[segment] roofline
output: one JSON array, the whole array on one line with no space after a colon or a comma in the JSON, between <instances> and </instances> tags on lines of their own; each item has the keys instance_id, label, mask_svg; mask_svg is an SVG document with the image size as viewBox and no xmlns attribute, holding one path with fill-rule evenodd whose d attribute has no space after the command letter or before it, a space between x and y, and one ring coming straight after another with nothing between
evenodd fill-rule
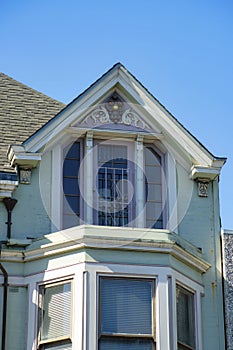
<instances>
[{"instance_id":1,"label":"roofline","mask_svg":"<svg viewBox=\"0 0 233 350\"><path fill-rule=\"evenodd\" d=\"M138 85L158 104L159 104L162 109L171 117L174 122L178 124L198 145L214 160L221 161L223 166L228 158L224 157L219 157L215 156L184 126L165 106L145 87L121 62L117 62L107 71L81 93L68 104L57 114L39 129L23 142L23 145L27 145L30 140L39 133L43 130L55 120L60 117L62 113L72 107L72 105L82 98L94 88L98 84L103 80L109 75L113 73L115 70L120 69L124 70L126 74L133 78Z\"/></svg>"},{"instance_id":2,"label":"roofline","mask_svg":"<svg viewBox=\"0 0 233 350\"><path fill-rule=\"evenodd\" d=\"M227 159L226 157L219 157L215 156L208 150L206 146L205 146L188 130L172 113L155 97L139 80L130 72L127 69L124 65L121 65L122 68L125 69L126 73L130 75L152 98L154 100L171 116L173 120L186 131L202 148L209 153L214 160L219 160L225 162L223 163L224 165Z\"/></svg>"},{"instance_id":3,"label":"roofline","mask_svg":"<svg viewBox=\"0 0 233 350\"><path fill-rule=\"evenodd\" d=\"M64 111L68 109L81 98L85 96L88 93L100 82L115 70L121 67L124 67L122 68L127 69L119 62L115 64L106 72L99 78L88 87L81 93L69 103L59 112L45 124L28 138L23 142L23 145L26 145L31 139L45 128L51 123L59 117Z\"/></svg>"}]
</instances>

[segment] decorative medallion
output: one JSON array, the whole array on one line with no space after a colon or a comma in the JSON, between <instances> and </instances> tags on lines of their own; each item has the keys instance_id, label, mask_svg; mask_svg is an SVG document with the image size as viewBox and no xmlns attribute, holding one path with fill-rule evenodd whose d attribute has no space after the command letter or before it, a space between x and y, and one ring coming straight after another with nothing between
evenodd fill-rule
<instances>
[{"instance_id":1,"label":"decorative medallion","mask_svg":"<svg viewBox=\"0 0 233 350\"><path fill-rule=\"evenodd\" d=\"M30 184L31 182L31 169L20 169L20 183L23 184Z\"/></svg>"},{"instance_id":2,"label":"decorative medallion","mask_svg":"<svg viewBox=\"0 0 233 350\"><path fill-rule=\"evenodd\" d=\"M82 126L95 127L100 126L104 124L122 124L128 126L136 127L137 128L150 130L150 128L140 116L125 102L121 99L117 93L114 93L113 95L86 115L84 119L81 121L80 125Z\"/></svg>"},{"instance_id":3,"label":"decorative medallion","mask_svg":"<svg viewBox=\"0 0 233 350\"><path fill-rule=\"evenodd\" d=\"M198 180L198 196L203 197L208 197L208 186L209 182L208 181L204 181Z\"/></svg>"}]
</instances>

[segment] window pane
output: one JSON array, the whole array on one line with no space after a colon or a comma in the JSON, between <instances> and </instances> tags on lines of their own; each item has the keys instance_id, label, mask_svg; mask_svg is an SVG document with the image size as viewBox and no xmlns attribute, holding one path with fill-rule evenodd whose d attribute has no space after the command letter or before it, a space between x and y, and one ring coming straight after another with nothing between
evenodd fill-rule
<instances>
[{"instance_id":1,"label":"window pane","mask_svg":"<svg viewBox=\"0 0 233 350\"><path fill-rule=\"evenodd\" d=\"M64 150L64 154L65 158L78 159L80 159L80 143L78 142L74 142L70 147L70 145Z\"/></svg>"},{"instance_id":2,"label":"window pane","mask_svg":"<svg viewBox=\"0 0 233 350\"><path fill-rule=\"evenodd\" d=\"M145 150L145 182L146 202L145 206L146 212L146 227L157 228L163 228L163 217L162 212L163 208L162 193L162 181L161 162L161 158L153 149L146 147Z\"/></svg>"},{"instance_id":3,"label":"window pane","mask_svg":"<svg viewBox=\"0 0 233 350\"><path fill-rule=\"evenodd\" d=\"M65 195L66 194L71 194L69 195L75 194L79 194L79 192L78 179L74 178L64 178L63 183L63 187Z\"/></svg>"},{"instance_id":4,"label":"window pane","mask_svg":"<svg viewBox=\"0 0 233 350\"><path fill-rule=\"evenodd\" d=\"M63 165L63 176L69 176L78 177L80 163L79 160L71 159L65 159Z\"/></svg>"},{"instance_id":5,"label":"window pane","mask_svg":"<svg viewBox=\"0 0 233 350\"><path fill-rule=\"evenodd\" d=\"M70 216L71 221L67 215L68 214L75 214L80 217L80 197L79 180L80 174L79 176L80 160L80 142L77 141L71 145L67 146L64 150L63 175L63 195L64 193L63 200L63 228L71 227L79 224L79 220Z\"/></svg>"},{"instance_id":6,"label":"window pane","mask_svg":"<svg viewBox=\"0 0 233 350\"><path fill-rule=\"evenodd\" d=\"M101 329L102 333L145 334L152 335L152 281L143 280L108 278L101 278Z\"/></svg>"},{"instance_id":7,"label":"window pane","mask_svg":"<svg viewBox=\"0 0 233 350\"><path fill-rule=\"evenodd\" d=\"M53 345L49 344L42 347L41 349L46 350L48 349L53 350L72 350L72 344L70 343L61 343L63 344Z\"/></svg>"},{"instance_id":8,"label":"window pane","mask_svg":"<svg viewBox=\"0 0 233 350\"><path fill-rule=\"evenodd\" d=\"M133 339L135 338L129 339L120 339L115 337L113 338L104 338L100 340L100 350L149 350L155 349L153 348L154 342L152 340L142 339Z\"/></svg>"},{"instance_id":9,"label":"window pane","mask_svg":"<svg viewBox=\"0 0 233 350\"><path fill-rule=\"evenodd\" d=\"M128 206L129 198L129 189L128 176L129 176L127 156L127 146L107 145L98 145L98 167L99 165L97 182L98 190L97 198L98 204L98 224L108 226L124 226L128 224L129 218L129 204Z\"/></svg>"},{"instance_id":10,"label":"window pane","mask_svg":"<svg viewBox=\"0 0 233 350\"><path fill-rule=\"evenodd\" d=\"M42 307L40 311L40 340L43 341L54 339L61 337L70 337L70 326L71 304L71 283L66 283L48 287L42 287L41 289Z\"/></svg>"},{"instance_id":11,"label":"window pane","mask_svg":"<svg viewBox=\"0 0 233 350\"><path fill-rule=\"evenodd\" d=\"M195 343L194 330L194 295L190 292L186 290L179 286L177 286L177 335L178 341L183 343L193 348L194 348Z\"/></svg>"},{"instance_id":12,"label":"window pane","mask_svg":"<svg viewBox=\"0 0 233 350\"><path fill-rule=\"evenodd\" d=\"M161 157L157 154L156 154L152 148L148 147L146 147L145 150L145 163L148 165L157 165L157 166L161 165Z\"/></svg>"}]
</instances>

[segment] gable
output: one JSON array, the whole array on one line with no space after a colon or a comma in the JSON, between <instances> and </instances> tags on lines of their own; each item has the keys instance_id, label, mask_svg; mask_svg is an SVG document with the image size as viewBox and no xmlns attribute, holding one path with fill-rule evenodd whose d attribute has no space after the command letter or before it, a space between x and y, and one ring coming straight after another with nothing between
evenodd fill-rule
<instances>
[{"instance_id":1,"label":"gable","mask_svg":"<svg viewBox=\"0 0 233 350\"><path fill-rule=\"evenodd\" d=\"M204 172L211 167L216 168L217 175L225 161L225 158L216 158L187 131L142 85L137 79L133 76L120 64L116 64L89 88L80 95L55 117L33 135L23 144L24 149L20 151L36 153L41 150L46 145L54 143L68 133L79 134L91 129L95 132L102 131L110 132L134 133L143 133L148 136L153 134L155 139L163 139L163 143L172 147L172 149L183 157L190 159L194 166L204 167ZM14 154L14 150L8 154ZM193 176L197 176L197 170Z\"/></svg>"}]
</instances>

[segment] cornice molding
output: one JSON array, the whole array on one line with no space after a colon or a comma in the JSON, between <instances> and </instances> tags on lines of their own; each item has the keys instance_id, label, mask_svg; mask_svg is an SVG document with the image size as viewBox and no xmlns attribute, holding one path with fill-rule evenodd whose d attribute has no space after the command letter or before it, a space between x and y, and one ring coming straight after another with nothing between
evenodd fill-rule
<instances>
[{"instance_id":1,"label":"cornice molding","mask_svg":"<svg viewBox=\"0 0 233 350\"><path fill-rule=\"evenodd\" d=\"M44 236L43 239L34 242L23 251L2 249L2 261L25 263L40 259L43 259L70 253L77 251L89 249L114 250L121 251L147 252L164 254L168 254L201 273L205 273L210 268L210 264L203 259L197 248L182 240L180 237L165 230L126 229L124 228L115 230L111 228L95 227L96 226L82 226ZM183 241L183 247L181 243ZM119 231L121 232L119 236Z\"/></svg>"},{"instance_id":2,"label":"cornice molding","mask_svg":"<svg viewBox=\"0 0 233 350\"><path fill-rule=\"evenodd\" d=\"M11 167L18 165L22 167L29 168L35 168L41 160L42 153L40 153L26 152L24 146L20 145L11 145L9 148L7 155Z\"/></svg>"}]
</instances>

